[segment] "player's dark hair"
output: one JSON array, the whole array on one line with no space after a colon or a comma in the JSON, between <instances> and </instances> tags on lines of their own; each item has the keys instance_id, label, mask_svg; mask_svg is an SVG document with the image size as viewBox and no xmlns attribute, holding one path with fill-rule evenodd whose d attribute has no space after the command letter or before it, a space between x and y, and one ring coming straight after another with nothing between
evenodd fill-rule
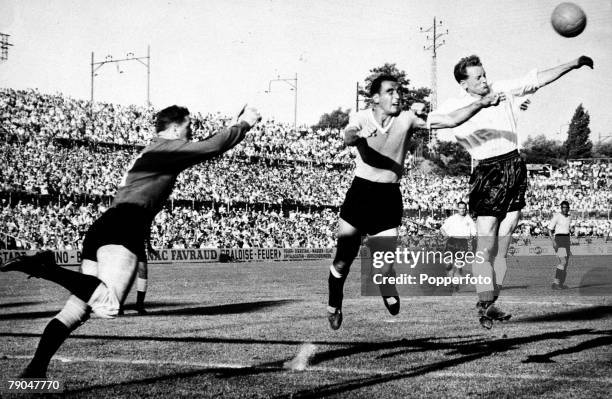
<instances>
[{"instance_id":1,"label":"player's dark hair","mask_svg":"<svg viewBox=\"0 0 612 399\"><path fill-rule=\"evenodd\" d=\"M398 83L398 79L394 76L389 74L381 74L374 79L371 84L369 92L370 97L374 96L374 95L379 93L383 82L388 81Z\"/></svg>"},{"instance_id":2,"label":"player's dark hair","mask_svg":"<svg viewBox=\"0 0 612 399\"><path fill-rule=\"evenodd\" d=\"M467 203L463 201L459 201L457 204L457 207L459 207L459 205L463 205L466 206L467 209Z\"/></svg>"},{"instance_id":3,"label":"player's dark hair","mask_svg":"<svg viewBox=\"0 0 612 399\"><path fill-rule=\"evenodd\" d=\"M568 201L562 201L560 205L561 207L565 205L569 207L570 206Z\"/></svg>"},{"instance_id":4,"label":"player's dark hair","mask_svg":"<svg viewBox=\"0 0 612 399\"><path fill-rule=\"evenodd\" d=\"M461 58L454 68L454 77L459 84L463 80L468 79L467 68L471 66L483 66L478 56L474 55L469 55L471 56Z\"/></svg>"},{"instance_id":5,"label":"player's dark hair","mask_svg":"<svg viewBox=\"0 0 612 399\"><path fill-rule=\"evenodd\" d=\"M188 108L182 107L175 105L173 105L158 112L156 116L155 128L157 133L166 130L170 124L175 123L182 123L186 117L190 114Z\"/></svg>"}]
</instances>

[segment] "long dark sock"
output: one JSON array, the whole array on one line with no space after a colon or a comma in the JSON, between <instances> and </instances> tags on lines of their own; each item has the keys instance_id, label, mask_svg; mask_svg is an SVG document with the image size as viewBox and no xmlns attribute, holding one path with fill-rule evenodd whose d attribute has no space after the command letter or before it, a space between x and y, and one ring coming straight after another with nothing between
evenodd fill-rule
<instances>
[{"instance_id":1,"label":"long dark sock","mask_svg":"<svg viewBox=\"0 0 612 399\"><path fill-rule=\"evenodd\" d=\"M336 308L342 308L343 292L343 287L349 272L352 263L358 253L361 242L361 238L358 234L353 236L340 236L338 237L336 254L332 266L341 277L337 277L332 274L331 268L328 279L329 295L328 306Z\"/></svg>"},{"instance_id":2,"label":"long dark sock","mask_svg":"<svg viewBox=\"0 0 612 399\"><path fill-rule=\"evenodd\" d=\"M33 358L28 366L27 370L32 373L42 375L46 374L47 369L51 359L72 331L73 331L56 318L53 318L46 327L43 333Z\"/></svg>"},{"instance_id":3,"label":"long dark sock","mask_svg":"<svg viewBox=\"0 0 612 399\"><path fill-rule=\"evenodd\" d=\"M137 291L137 301L136 305L138 309L144 308L144 301L146 293L145 291Z\"/></svg>"},{"instance_id":4,"label":"long dark sock","mask_svg":"<svg viewBox=\"0 0 612 399\"><path fill-rule=\"evenodd\" d=\"M336 308L341 308L343 299L343 288L346 277L344 276L340 278L334 277L330 270L328 281L329 291L329 297L328 306Z\"/></svg>"}]
</instances>

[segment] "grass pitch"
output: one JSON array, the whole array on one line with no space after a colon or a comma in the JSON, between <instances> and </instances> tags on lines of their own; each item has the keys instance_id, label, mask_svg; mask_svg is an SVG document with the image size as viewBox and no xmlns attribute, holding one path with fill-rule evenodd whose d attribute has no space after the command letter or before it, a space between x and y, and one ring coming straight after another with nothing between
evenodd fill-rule
<instances>
[{"instance_id":1,"label":"grass pitch","mask_svg":"<svg viewBox=\"0 0 612 399\"><path fill-rule=\"evenodd\" d=\"M454 296L403 297L401 314L393 318L386 311L380 297L361 297L359 265L355 264L345 287L344 322L339 331L329 330L326 318L327 268L329 261L184 265L151 265L149 269L148 316L138 316L132 308L134 293L128 298L126 315L113 320L92 319L73 333L51 363L48 378L64 381L64 397L290 397L297 398L334 397L564 397L607 398L612 396L612 300L607 282L588 282L570 269L567 291L549 291L556 258L543 256L525 263L517 258L510 262L507 289L502 294L501 306L515 315L510 322L485 330L480 327L475 316L475 296L471 287L464 287ZM68 293L54 284L13 272L0 274L0 381L4 382L17 376L32 355L47 321L62 307ZM574 257L572 267L587 267L601 271L612 264L610 256ZM310 343L306 369L297 371L285 368ZM600 296L584 296L584 285L597 286Z\"/></svg>"}]
</instances>

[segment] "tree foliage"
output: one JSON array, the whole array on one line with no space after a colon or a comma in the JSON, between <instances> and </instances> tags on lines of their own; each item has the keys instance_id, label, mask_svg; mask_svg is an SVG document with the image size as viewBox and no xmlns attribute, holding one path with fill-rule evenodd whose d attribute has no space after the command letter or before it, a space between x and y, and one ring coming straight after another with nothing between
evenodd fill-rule
<instances>
[{"instance_id":1,"label":"tree foliage","mask_svg":"<svg viewBox=\"0 0 612 399\"><path fill-rule=\"evenodd\" d=\"M563 146L565 155L567 159L582 158L588 158L592 157L592 149L593 145L589 138L590 134L589 121L590 123L590 117L588 113L581 104L577 108L571 120L568 132L568 137Z\"/></svg>"},{"instance_id":2,"label":"tree foliage","mask_svg":"<svg viewBox=\"0 0 612 399\"><path fill-rule=\"evenodd\" d=\"M544 134L534 137L536 138L529 137L523 144L523 148L521 151L523 154L527 163L542 164L550 164L556 167L563 163L564 153L563 146L559 141L548 139Z\"/></svg>"},{"instance_id":3,"label":"tree foliage","mask_svg":"<svg viewBox=\"0 0 612 399\"><path fill-rule=\"evenodd\" d=\"M431 91L430 88L423 87L419 88L410 88L410 81L405 71L398 69L395 63L385 63L384 65L370 69L369 74L365 79L363 85L360 84L359 95L363 97L366 106L371 106L372 102L369 93L372 81L381 74L386 74L391 75L397 78L400 86L400 91L403 98L402 109L405 110L409 109L414 102L421 102L425 104L429 107L429 101L426 99L429 95Z\"/></svg>"},{"instance_id":4,"label":"tree foliage","mask_svg":"<svg viewBox=\"0 0 612 399\"><path fill-rule=\"evenodd\" d=\"M318 123L311 128L316 129L324 129L328 128L337 129L342 129L348 124L349 118L350 108L345 111L340 107L330 113L326 113L321 116Z\"/></svg>"}]
</instances>

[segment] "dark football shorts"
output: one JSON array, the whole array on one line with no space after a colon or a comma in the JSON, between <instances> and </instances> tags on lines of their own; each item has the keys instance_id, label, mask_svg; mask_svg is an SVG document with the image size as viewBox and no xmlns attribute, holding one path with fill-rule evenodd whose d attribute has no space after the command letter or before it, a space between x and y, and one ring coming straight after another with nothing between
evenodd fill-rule
<instances>
[{"instance_id":1,"label":"dark football shorts","mask_svg":"<svg viewBox=\"0 0 612 399\"><path fill-rule=\"evenodd\" d=\"M114 244L123 246L133 253L137 255L139 261L146 261L146 243L149 237L152 220L151 213L141 206L133 204L120 204L115 207L110 208L99 218L92 224L87 233L83 242L82 259L97 261L97 250L104 245Z\"/></svg>"},{"instance_id":2,"label":"dark football shorts","mask_svg":"<svg viewBox=\"0 0 612 399\"><path fill-rule=\"evenodd\" d=\"M527 186L527 168L516 149L509 153L479 161L470 178L469 208L477 216L494 216L502 219L508 212L519 211L525 206L525 194Z\"/></svg>"},{"instance_id":3,"label":"dark football shorts","mask_svg":"<svg viewBox=\"0 0 612 399\"><path fill-rule=\"evenodd\" d=\"M389 229L400 227L403 214L403 203L399 183L385 183L373 182L359 177L355 177L346 195L346 197L340 211L340 217L360 231L363 234L373 235Z\"/></svg>"},{"instance_id":4,"label":"dark football shorts","mask_svg":"<svg viewBox=\"0 0 612 399\"><path fill-rule=\"evenodd\" d=\"M569 234L559 234L555 235L555 243L557 247L557 253L558 255L567 256L571 255L570 247L571 243L570 237Z\"/></svg>"}]
</instances>

